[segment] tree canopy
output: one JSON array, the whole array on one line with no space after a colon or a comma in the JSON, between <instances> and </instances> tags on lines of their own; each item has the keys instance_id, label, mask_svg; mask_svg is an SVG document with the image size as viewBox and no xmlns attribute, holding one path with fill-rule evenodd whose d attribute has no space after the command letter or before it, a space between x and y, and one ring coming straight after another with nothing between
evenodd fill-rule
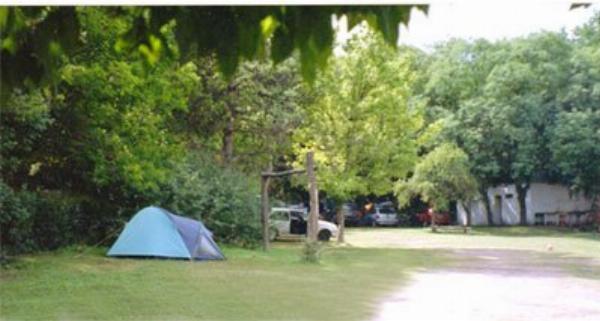
<instances>
[{"instance_id":1,"label":"tree canopy","mask_svg":"<svg viewBox=\"0 0 600 321\"><path fill-rule=\"evenodd\" d=\"M413 6L426 12L427 6L399 5L401 6L274 6L237 7L231 6L209 7L198 6L188 7L114 7L107 9L111 17L117 19L122 18L128 21L115 40L106 44L120 51L129 52L141 57L150 65L158 63L163 56L175 56L187 61L193 56L216 56L221 71L229 78L234 74L241 60L269 56L276 64L291 56L296 49L299 53L302 75L311 82L315 77L317 69L325 66L332 51L334 40L334 32L331 21L333 15L348 17L350 28L364 20L382 35L386 42L392 45L397 43L400 23L408 24ZM81 16L88 8L70 7L0 7L0 49L3 89L8 89L30 83L36 83L56 79L57 68L85 45L85 39L81 38L84 23Z\"/></svg>"},{"instance_id":2,"label":"tree canopy","mask_svg":"<svg viewBox=\"0 0 600 321\"><path fill-rule=\"evenodd\" d=\"M450 201L471 201L477 193L478 188L476 180L469 170L469 160L467 155L459 148L451 144L446 143L439 146L424 156L422 160L416 165L413 173L410 178L401 180L396 183L394 189L400 205L407 205L413 196L419 196L433 208L439 210L447 210L449 205Z\"/></svg>"},{"instance_id":3,"label":"tree canopy","mask_svg":"<svg viewBox=\"0 0 600 321\"><path fill-rule=\"evenodd\" d=\"M306 150L314 150L320 188L334 198L343 199L360 194L375 194L380 195L391 192L393 180L404 176L412 167L416 159L417 146L416 142L417 132L422 126L422 110L420 104L411 104L415 76L413 66L415 62L415 55L408 50L400 52L386 46L381 38L368 34L351 39L345 50L346 54L334 60L330 69L316 80L314 103L307 106L307 117L295 135L297 158L304 154Z\"/></svg>"},{"instance_id":4,"label":"tree canopy","mask_svg":"<svg viewBox=\"0 0 600 321\"><path fill-rule=\"evenodd\" d=\"M490 211L486 188L500 184L515 184L521 212L521 223L525 223L526 204L525 197L531 182L567 183L576 192L584 192L591 196L598 194L595 181L599 163L595 161L596 149L591 147L596 140L597 130L593 124L597 104L597 63L593 63L600 47L598 42L593 41L598 35L600 15L596 15L591 21L576 32L573 39L563 32L556 33L544 32L520 38L495 42L453 40L438 47L431 57L423 93L428 101L427 116L429 121L441 125L440 137L457 145L469 155L469 165L481 188L481 196Z\"/></svg>"}]
</instances>

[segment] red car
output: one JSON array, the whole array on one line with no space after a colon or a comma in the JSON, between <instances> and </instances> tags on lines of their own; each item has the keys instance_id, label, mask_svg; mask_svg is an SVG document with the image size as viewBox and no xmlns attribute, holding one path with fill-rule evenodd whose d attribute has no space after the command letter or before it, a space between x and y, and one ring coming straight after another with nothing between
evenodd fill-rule
<instances>
[{"instance_id":1,"label":"red car","mask_svg":"<svg viewBox=\"0 0 600 321\"><path fill-rule=\"evenodd\" d=\"M436 225L449 225L450 223L450 214L446 212L435 212L431 209L429 209L425 211L417 214L417 218L419 222L420 222L424 225L429 225L431 224L432 214L435 215L435 219Z\"/></svg>"}]
</instances>

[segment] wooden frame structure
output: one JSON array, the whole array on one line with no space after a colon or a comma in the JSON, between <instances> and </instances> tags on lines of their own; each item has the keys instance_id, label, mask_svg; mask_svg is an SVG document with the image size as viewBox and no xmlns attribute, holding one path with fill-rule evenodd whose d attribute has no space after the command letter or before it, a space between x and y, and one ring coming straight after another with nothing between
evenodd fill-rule
<instances>
[{"instance_id":1,"label":"wooden frame structure","mask_svg":"<svg viewBox=\"0 0 600 321\"><path fill-rule=\"evenodd\" d=\"M269 191L269 186L271 178L294 175L306 172L309 181L308 185L310 202L310 209L307 230L307 237L308 241L317 241L318 225L318 212L319 208L318 191L314 166L314 152L310 151L307 154L306 165L306 169L295 169L277 172L273 172L272 168L272 164L269 164L267 170L261 173L261 216L263 249L266 251L270 248L269 233L270 225L269 220L270 214Z\"/></svg>"}]
</instances>

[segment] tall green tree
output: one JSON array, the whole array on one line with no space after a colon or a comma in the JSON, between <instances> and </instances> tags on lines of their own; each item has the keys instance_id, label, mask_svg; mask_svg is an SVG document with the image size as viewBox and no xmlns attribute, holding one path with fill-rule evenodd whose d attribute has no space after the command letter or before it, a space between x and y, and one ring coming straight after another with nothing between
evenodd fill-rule
<instances>
[{"instance_id":1,"label":"tall green tree","mask_svg":"<svg viewBox=\"0 0 600 321\"><path fill-rule=\"evenodd\" d=\"M415 77L413 68L414 58L413 54L406 51L400 52L386 46L381 38L368 34L354 38L348 43L344 55L332 61L332 68L319 77L315 85L315 102L307 107L307 116L302 125L295 135L297 158L301 159L307 150L314 150L319 186L328 196L340 201L359 194L372 194L381 195L391 192L394 181L405 176L415 163L417 154L416 134L422 125L422 110L419 104L411 103L412 87Z\"/></svg>"},{"instance_id":2,"label":"tall green tree","mask_svg":"<svg viewBox=\"0 0 600 321\"><path fill-rule=\"evenodd\" d=\"M17 198L25 200L21 209L7 215L10 220L21 221L18 225L32 228L11 228L9 247L22 239L32 240L26 249L45 249L78 241L96 243L112 233L133 210L156 201L163 192L174 166L182 157L185 148L183 136L173 130L175 113L187 111L188 98L198 81L195 65L191 64L180 65L177 59L164 59L150 68L145 62L114 50L114 42L131 23L127 16L114 17L108 8L90 8L78 13L82 31L79 37L83 44L79 50L62 63L54 76L58 78L52 87L13 88L7 102L2 104L1 131L2 177ZM2 228L16 226L13 222L3 222Z\"/></svg>"},{"instance_id":3,"label":"tall green tree","mask_svg":"<svg viewBox=\"0 0 600 321\"><path fill-rule=\"evenodd\" d=\"M189 111L180 114L180 119L189 139L191 147L197 149L201 148L216 154L222 164L240 167L246 171L256 171L263 168L272 158L291 154L291 133L299 124L303 116L303 107L310 98L306 87L298 73L298 64L296 59L290 59L275 66L264 61L245 62L229 81L219 75L214 59L201 58L199 62L199 72L200 82L190 103Z\"/></svg>"},{"instance_id":4,"label":"tall green tree","mask_svg":"<svg viewBox=\"0 0 600 321\"><path fill-rule=\"evenodd\" d=\"M569 80L569 63L571 55L571 44L564 33L542 33L524 38L489 45L484 43L469 46L461 42L450 44L454 63L448 62L448 56L441 58L442 71L432 70L429 87L430 106L440 106L444 113L439 113L445 120L447 138L457 143L469 155L472 173L478 178L481 188L481 195L485 202L488 214L488 222L492 225L490 203L486 193L487 187L503 183L514 183L517 189L521 224L526 224L526 206L525 197L533 179L557 180L559 176L559 169L550 161L552 153L549 145L556 116L562 106L561 99ZM446 89L436 84L449 82L452 74L461 75L464 79Z\"/></svg>"},{"instance_id":5,"label":"tall green tree","mask_svg":"<svg viewBox=\"0 0 600 321\"><path fill-rule=\"evenodd\" d=\"M559 98L567 84L571 47L565 33L543 33L512 41L506 61L495 66L489 75L484 90L484 109L487 105L489 110L496 108L507 118L503 125L509 147L504 149L499 162L501 168L506 170L508 181L515 184L519 204L520 224L527 224L526 196L532 181L536 179L551 181L557 179L558 171L555 165L551 162L550 139L556 116L561 107Z\"/></svg>"},{"instance_id":6,"label":"tall green tree","mask_svg":"<svg viewBox=\"0 0 600 321\"><path fill-rule=\"evenodd\" d=\"M569 184L574 192L582 192L592 199L596 199L600 193L600 125L600 63L600 13L598 13L586 24L577 30L573 46L573 53L570 63L569 81L565 93L561 96L563 107L557 118L551 142L552 160L559 167L565 183Z\"/></svg>"},{"instance_id":7,"label":"tall green tree","mask_svg":"<svg viewBox=\"0 0 600 321\"><path fill-rule=\"evenodd\" d=\"M506 51L507 43L501 43L493 44L484 40L478 40L471 42L456 39L438 46L430 58L430 64L426 71L427 79L423 89L423 94L427 101L426 117L431 130L440 134L433 136L443 141L449 140L459 145L469 156L472 172L479 181L480 195L486 205L488 224L494 224L487 192L488 187L502 182L503 178L493 152L506 142L497 135L492 135L495 127L490 127L490 123L495 123L493 114L480 114L484 86L488 76L495 65L501 62Z\"/></svg>"},{"instance_id":8,"label":"tall green tree","mask_svg":"<svg viewBox=\"0 0 600 321\"><path fill-rule=\"evenodd\" d=\"M36 139L28 142L28 153L19 169L13 173L6 173L9 182L14 181L14 186L24 183L34 188L62 189L85 195L92 195L105 200L132 192L139 193L158 191L161 184L165 182L172 164L183 152L183 139L172 131L175 112L187 111L187 100L198 80L195 64L180 65L175 59L165 60L149 69L144 62L115 51L112 45L123 31L129 28L130 21L125 17L114 18L108 8L89 8L78 13L82 31L81 40L84 44L57 72L59 80L54 87L13 93L11 100L15 105L9 109L3 109L3 127L18 128L9 122L24 118L20 114L41 115L49 120L34 126L44 132L37 134ZM4 145L3 154L19 154L18 150L26 147L20 144ZM22 106L25 110L16 111L15 106Z\"/></svg>"}]
</instances>

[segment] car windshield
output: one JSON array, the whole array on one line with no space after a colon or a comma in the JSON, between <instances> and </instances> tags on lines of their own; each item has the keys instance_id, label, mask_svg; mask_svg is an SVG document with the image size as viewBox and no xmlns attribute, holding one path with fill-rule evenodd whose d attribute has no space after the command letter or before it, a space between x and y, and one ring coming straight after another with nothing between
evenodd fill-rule
<instances>
[{"instance_id":1,"label":"car windshield","mask_svg":"<svg viewBox=\"0 0 600 321\"><path fill-rule=\"evenodd\" d=\"M276 221L285 221L289 220L288 213L284 211L275 211L271 213L270 219Z\"/></svg>"},{"instance_id":2,"label":"car windshield","mask_svg":"<svg viewBox=\"0 0 600 321\"><path fill-rule=\"evenodd\" d=\"M385 205L380 207L379 208L379 212L383 214L395 214L396 212L392 205Z\"/></svg>"},{"instance_id":3,"label":"car windshield","mask_svg":"<svg viewBox=\"0 0 600 321\"><path fill-rule=\"evenodd\" d=\"M296 211L291 211L291 214L292 218L301 218L306 219L308 215L307 213Z\"/></svg>"}]
</instances>

